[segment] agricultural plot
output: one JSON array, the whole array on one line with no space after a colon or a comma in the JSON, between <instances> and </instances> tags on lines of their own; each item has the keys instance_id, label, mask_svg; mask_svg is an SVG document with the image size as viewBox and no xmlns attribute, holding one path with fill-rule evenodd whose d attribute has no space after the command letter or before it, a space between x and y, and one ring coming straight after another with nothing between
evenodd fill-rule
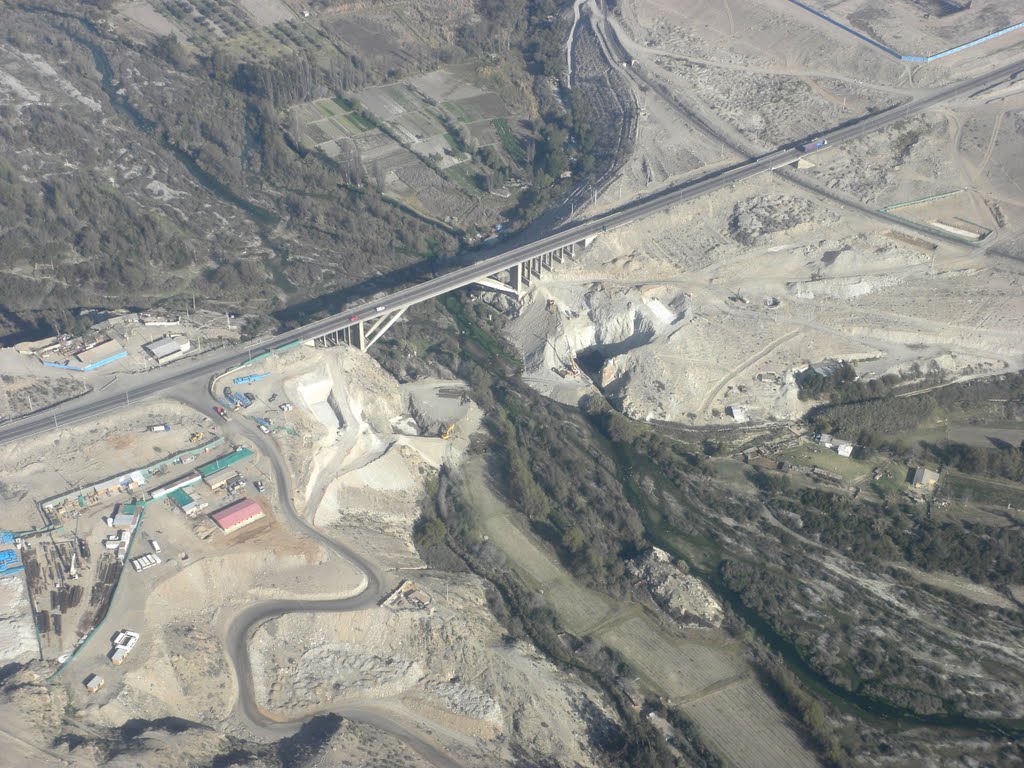
<instances>
[{"instance_id":1,"label":"agricultural plot","mask_svg":"<svg viewBox=\"0 0 1024 768\"><path fill-rule=\"evenodd\" d=\"M440 69L412 78L408 82L418 91L430 99L436 102L456 101L486 94L488 92L468 82L449 70Z\"/></svg>"},{"instance_id":2,"label":"agricultural plot","mask_svg":"<svg viewBox=\"0 0 1024 768\"><path fill-rule=\"evenodd\" d=\"M748 765L785 768L818 765L817 761L804 749L776 706L753 679L746 678L718 688L697 699L681 704L682 710L698 725L701 735L724 760L727 765Z\"/></svg>"},{"instance_id":3,"label":"agricultural plot","mask_svg":"<svg viewBox=\"0 0 1024 768\"><path fill-rule=\"evenodd\" d=\"M294 18L294 14L282 0L237 0L260 26L268 26Z\"/></svg>"},{"instance_id":4,"label":"agricultural plot","mask_svg":"<svg viewBox=\"0 0 1024 768\"><path fill-rule=\"evenodd\" d=\"M355 106L342 99L336 97L322 99L297 105L290 110L300 129L299 140L307 146L317 146L330 156L336 156L340 151L337 141L353 138L364 132L372 130L374 126L362 115L355 111Z\"/></svg>"},{"instance_id":5,"label":"agricultural plot","mask_svg":"<svg viewBox=\"0 0 1024 768\"><path fill-rule=\"evenodd\" d=\"M466 158L456 157L455 142L448 132L444 122L451 121L463 124L477 146L499 146L514 163L521 164L525 162L523 143L510 122L513 118L507 105L497 93L486 91L446 70L438 70L402 83L369 88L356 94L355 98L382 123L386 123L403 144L420 156L438 158L442 168L457 164Z\"/></svg>"},{"instance_id":6,"label":"agricultural plot","mask_svg":"<svg viewBox=\"0 0 1024 768\"><path fill-rule=\"evenodd\" d=\"M324 98L291 107L291 115L303 143L333 157L352 151L345 145L350 141L369 177L386 193L428 216L456 225L471 227L491 225L509 204L509 193L488 195L476 181L487 170L461 148L461 143L449 130L451 123L462 123L473 147L495 146L515 164L526 163L526 145L520 136L521 124L498 93L484 89L449 70L438 70L401 82L367 88L345 97Z\"/></svg>"},{"instance_id":7,"label":"agricultural plot","mask_svg":"<svg viewBox=\"0 0 1024 768\"><path fill-rule=\"evenodd\" d=\"M498 95L493 93L484 93L455 101L444 102L444 106L454 113L462 122L471 123L478 121L507 116L509 111Z\"/></svg>"},{"instance_id":8,"label":"agricultural plot","mask_svg":"<svg viewBox=\"0 0 1024 768\"><path fill-rule=\"evenodd\" d=\"M815 445L805 444L783 453L779 456L796 465L816 467L842 476L847 483L854 483L870 475L873 464L849 457L839 456L834 450Z\"/></svg>"},{"instance_id":9,"label":"agricultural plot","mask_svg":"<svg viewBox=\"0 0 1024 768\"><path fill-rule=\"evenodd\" d=\"M506 120L499 118L490 121L495 129L502 146L505 151L513 161L522 166L526 161L526 154L521 139L512 130Z\"/></svg>"},{"instance_id":10,"label":"agricultural plot","mask_svg":"<svg viewBox=\"0 0 1024 768\"><path fill-rule=\"evenodd\" d=\"M967 475L951 470L946 470L938 494L944 498L976 504L1015 510L1024 509L1024 485L1007 480Z\"/></svg>"},{"instance_id":11,"label":"agricultural plot","mask_svg":"<svg viewBox=\"0 0 1024 768\"><path fill-rule=\"evenodd\" d=\"M476 176L476 166L472 163L465 162L453 164L443 168L444 176L457 185L463 192L472 197L477 198L481 196L481 191L475 180Z\"/></svg>"},{"instance_id":12,"label":"agricultural plot","mask_svg":"<svg viewBox=\"0 0 1024 768\"><path fill-rule=\"evenodd\" d=\"M240 0L240 4L221 2L217 0L149 0L125 5L121 11L122 17L129 25L154 35L174 34L183 42L206 54L216 48L229 51L235 56L249 60L267 59L301 50L319 51L324 49L325 41L309 24L301 24L283 0Z\"/></svg>"},{"instance_id":13,"label":"agricultural plot","mask_svg":"<svg viewBox=\"0 0 1024 768\"><path fill-rule=\"evenodd\" d=\"M446 132L444 127L438 118L428 110L413 112L408 112L399 116L391 122L391 127L396 128L409 144L430 138L443 136Z\"/></svg>"},{"instance_id":14,"label":"agricultural plot","mask_svg":"<svg viewBox=\"0 0 1024 768\"><path fill-rule=\"evenodd\" d=\"M545 549L513 522L514 513L488 489L481 465L467 467L467 487L480 531L508 558L508 565L542 596L566 629L579 636L589 636L617 651L644 680L645 685L678 703L728 765L767 768L818 765L777 706L766 696L742 658L738 644L711 632L692 637L670 629L641 605L616 603L606 596L580 585Z\"/></svg>"},{"instance_id":15,"label":"agricultural plot","mask_svg":"<svg viewBox=\"0 0 1024 768\"><path fill-rule=\"evenodd\" d=\"M402 148L395 141L378 129L360 135L354 139L355 146L365 164L380 161L387 157L402 153Z\"/></svg>"},{"instance_id":16,"label":"agricultural plot","mask_svg":"<svg viewBox=\"0 0 1024 768\"><path fill-rule=\"evenodd\" d=\"M427 106L413 89L405 82L391 85L372 87L359 92L356 96L360 103L380 120L387 121L407 112L420 110Z\"/></svg>"}]
</instances>

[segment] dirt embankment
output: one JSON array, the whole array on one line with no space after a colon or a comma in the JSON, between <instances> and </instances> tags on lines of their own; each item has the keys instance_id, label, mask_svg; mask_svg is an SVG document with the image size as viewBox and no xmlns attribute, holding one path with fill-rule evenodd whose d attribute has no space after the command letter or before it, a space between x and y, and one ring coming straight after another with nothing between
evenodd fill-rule
<instances>
[{"instance_id":1,"label":"dirt embankment","mask_svg":"<svg viewBox=\"0 0 1024 768\"><path fill-rule=\"evenodd\" d=\"M263 706L276 717L294 717L320 711L336 703L373 702L385 705L400 717L426 720L456 742L475 742L478 758L495 765L510 759L509 743L515 743L535 756L562 754L567 764L596 765L582 712L599 713L599 719L616 720L598 695L563 673L525 644L509 645L503 641L503 633L487 609L483 583L464 574L446 580L428 576L417 578L417 584L434 599L431 610L394 612L386 608L342 614L295 614L262 625L253 638L252 651L257 695Z\"/></svg>"},{"instance_id":2,"label":"dirt embankment","mask_svg":"<svg viewBox=\"0 0 1024 768\"><path fill-rule=\"evenodd\" d=\"M853 361L862 375L940 369L952 376L1002 371L1024 365L1024 353L1014 332L1020 315L1019 278L953 249L923 250L887 231L879 231L852 214L840 215L806 197L769 194L763 180L751 180L738 202L726 191L598 238L591 246L531 288L508 332L524 357L527 379L540 391L574 404L594 383L630 417L696 423L725 423L727 406L742 406L754 420L793 419L809 405L798 400L793 374L827 358Z\"/></svg>"}]
</instances>

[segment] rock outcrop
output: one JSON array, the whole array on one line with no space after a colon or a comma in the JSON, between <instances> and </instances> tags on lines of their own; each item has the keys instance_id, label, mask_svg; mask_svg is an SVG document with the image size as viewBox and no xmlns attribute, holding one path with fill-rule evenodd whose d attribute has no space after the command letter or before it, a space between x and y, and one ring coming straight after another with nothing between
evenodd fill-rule
<instances>
[{"instance_id":1,"label":"rock outcrop","mask_svg":"<svg viewBox=\"0 0 1024 768\"><path fill-rule=\"evenodd\" d=\"M686 572L685 567L677 564L669 554L657 548L652 548L649 552L628 564L627 571L647 588L655 602L673 618L684 625L711 627L719 627L724 616L721 605L706 585L698 578Z\"/></svg>"}]
</instances>

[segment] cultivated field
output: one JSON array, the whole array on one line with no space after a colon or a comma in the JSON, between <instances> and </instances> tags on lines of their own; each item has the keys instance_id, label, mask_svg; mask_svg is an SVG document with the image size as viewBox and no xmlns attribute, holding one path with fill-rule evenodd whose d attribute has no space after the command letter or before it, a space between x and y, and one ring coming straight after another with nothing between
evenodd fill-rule
<instances>
[{"instance_id":1,"label":"cultivated field","mask_svg":"<svg viewBox=\"0 0 1024 768\"><path fill-rule=\"evenodd\" d=\"M714 630L674 631L640 605L620 603L580 585L532 536L523 532L514 521L517 516L489 489L482 460L469 462L464 475L480 532L508 557L508 561L526 583L535 587L567 630L580 637L590 637L620 653L640 675L645 688L671 699L696 723L703 738L733 766L769 767L812 766L818 764L788 724L787 717L766 697L741 655L741 646Z\"/></svg>"},{"instance_id":2,"label":"cultivated field","mask_svg":"<svg viewBox=\"0 0 1024 768\"><path fill-rule=\"evenodd\" d=\"M497 92L482 89L468 78L473 68L464 67L436 70L401 82L367 88L348 94L347 98L331 97L297 105L290 110L292 123L305 146L317 147L329 156L347 159L353 153L370 179L379 189L429 216L464 229L487 226L498 221L500 211L512 203L510 190L487 194L477 180L489 171L471 153L491 146L515 165L525 163L524 136L510 107ZM459 135L453 134L452 126L458 126Z\"/></svg>"}]
</instances>

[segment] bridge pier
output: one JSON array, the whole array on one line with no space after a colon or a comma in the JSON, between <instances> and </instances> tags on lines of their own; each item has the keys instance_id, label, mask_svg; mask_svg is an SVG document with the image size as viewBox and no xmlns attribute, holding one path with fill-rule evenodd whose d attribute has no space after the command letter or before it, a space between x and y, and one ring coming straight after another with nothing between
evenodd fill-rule
<instances>
[{"instance_id":1,"label":"bridge pier","mask_svg":"<svg viewBox=\"0 0 1024 768\"><path fill-rule=\"evenodd\" d=\"M475 284L494 290L506 292L521 297L525 289L531 286L535 278L540 278L545 271L552 271L557 263L564 263L565 259L575 259L577 245L587 246L595 237L593 237L564 245L528 258L509 267L507 281L501 277L504 273L499 273L490 277L477 280Z\"/></svg>"},{"instance_id":2,"label":"bridge pier","mask_svg":"<svg viewBox=\"0 0 1024 768\"><path fill-rule=\"evenodd\" d=\"M520 299L527 288L532 286L534 279L542 277L544 272L554 270L556 263L564 263L565 259L575 260L577 244L586 247L596 238L592 236L535 254L513 264L494 275L478 278L470 278L464 285L475 284L487 289L512 294ZM333 347L344 343L357 348L361 351L368 351L402 316L409 305L383 311L370 321L360 320L320 335L305 343L318 347Z\"/></svg>"}]
</instances>

